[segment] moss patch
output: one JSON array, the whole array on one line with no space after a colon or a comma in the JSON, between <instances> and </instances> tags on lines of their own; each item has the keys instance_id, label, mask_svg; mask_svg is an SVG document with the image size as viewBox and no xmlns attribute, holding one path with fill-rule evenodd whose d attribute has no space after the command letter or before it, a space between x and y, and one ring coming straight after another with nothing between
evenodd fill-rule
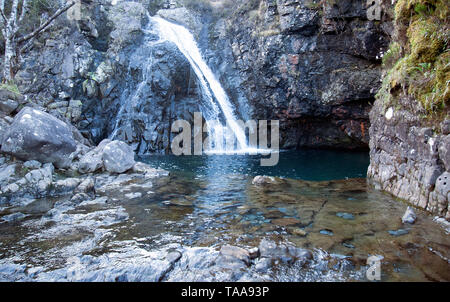
<instances>
[{"instance_id":1,"label":"moss patch","mask_svg":"<svg viewBox=\"0 0 450 302\"><path fill-rule=\"evenodd\" d=\"M382 87L377 96L386 105L395 105L396 98L408 95L413 96L422 106L426 113L426 117L439 116L447 116L450 94L450 54L449 47L450 33L449 4L448 0L399 0L395 7L395 20L396 34L390 48L383 57L383 63L386 73Z\"/></svg>"},{"instance_id":2,"label":"moss patch","mask_svg":"<svg viewBox=\"0 0 450 302\"><path fill-rule=\"evenodd\" d=\"M16 84L14 83L3 83L5 84L0 84L0 89L7 90L16 94L21 95L21 94Z\"/></svg>"}]
</instances>

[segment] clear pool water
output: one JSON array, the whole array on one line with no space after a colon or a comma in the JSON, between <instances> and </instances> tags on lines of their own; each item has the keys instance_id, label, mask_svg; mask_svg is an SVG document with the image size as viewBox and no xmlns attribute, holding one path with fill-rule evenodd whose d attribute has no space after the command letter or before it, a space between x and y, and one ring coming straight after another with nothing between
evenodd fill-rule
<instances>
[{"instance_id":1,"label":"clear pool water","mask_svg":"<svg viewBox=\"0 0 450 302\"><path fill-rule=\"evenodd\" d=\"M238 174L250 176L263 175L286 178L315 181L334 180L352 178L365 178L369 164L369 156L368 152L323 150L299 150L297 151L283 151L279 153L279 162L276 166L270 167L261 167L260 162L261 156L235 155L188 156L156 155L142 157L139 159L156 167L197 178L208 178L231 174Z\"/></svg>"}]
</instances>

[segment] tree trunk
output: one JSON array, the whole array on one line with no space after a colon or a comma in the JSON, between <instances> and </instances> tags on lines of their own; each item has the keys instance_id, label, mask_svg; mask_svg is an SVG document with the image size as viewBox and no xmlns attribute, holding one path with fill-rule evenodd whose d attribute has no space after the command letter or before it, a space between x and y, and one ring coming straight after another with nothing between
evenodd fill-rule
<instances>
[{"instance_id":1,"label":"tree trunk","mask_svg":"<svg viewBox=\"0 0 450 302\"><path fill-rule=\"evenodd\" d=\"M29 41L34 38L40 33L48 28L55 19L62 14L75 5L76 1L72 1L63 7L59 8L51 17L32 32L22 37L18 38L16 36L21 22L25 16L28 5L28 0L13 0L13 1L9 17L5 17L4 6L4 0L0 0L0 20L4 22L2 32L5 39L5 47L4 70L3 72L4 80L8 82L13 80L19 64L18 60L20 57L20 49L16 48L22 43ZM21 9L19 16L19 2L23 3Z\"/></svg>"},{"instance_id":2,"label":"tree trunk","mask_svg":"<svg viewBox=\"0 0 450 302\"><path fill-rule=\"evenodd\" d=\"M8 34L5 38L5 47L4 68L4 75L3 73L4 79L8 82L13 80L14 76L13 67L13 61L15 54L15 50L13 38L9 35Z\"/></svg>"}]
</instances>

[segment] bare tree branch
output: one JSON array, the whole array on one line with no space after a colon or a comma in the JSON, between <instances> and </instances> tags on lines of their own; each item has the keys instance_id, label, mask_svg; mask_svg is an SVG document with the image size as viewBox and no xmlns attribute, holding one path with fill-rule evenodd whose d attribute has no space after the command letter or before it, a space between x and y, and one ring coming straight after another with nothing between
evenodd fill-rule
<instances>
[{"instance_id":1,"label":"bare tree branch","mask_svg":"<svg viewBox=\"0 0 450 302\"><path fill-rule=\"evenodd\" d=\"M21 43L26 41L38 35L41 31L45 30L48 25L55 19L62 14L72 7L74 4L75 6L75 1L74 1L59 9L45 22L35 30L29 34L26 35L17 39L17 43Z\"/></svg>"},{"instance_id":2,"label":"bare tree branch","mask_svg":"<svg viewBox=\"0 0 450 302\"><path fill-rule=\"evenodd\" d=\"M8 24L8 26L14 29L15 29L18 27L17 24L17 12L18 8L19 0L13 0L13 4L12 4L10 16Z\"/></svg>"},{"instance_id":3,"label":"bare tree branch","mask_svg":"<svg viewBox=\"0 0 450 302\"><path fill-rule=\"evenodd\" d=\"M0 13L2 17L4 24L5 28L6 27L8 22L6 17L3 11L3 9L0 9Z\"/></svg>"},{"instance_id":4,"label":"bare tree branch","mask_svg":"<svg viewBox=\"0 0 450 302\"><path fill-rule=\"evenodd\" d=\"M25 43L26 44L22 46L19 52L21 54L28 50L32 48L34 40L34 38L33 38L29 40Z\"/></svg>"},{"instance_id":5,"label":"bare tree branch","mask_svg":"<svg viewBox=\"0 0 450 302\"><path fill-rule=\"evenodd\" d=\"M2 32L5 39L5 50L3 72L3 76L5 81L13 80L21 59L21 53L27 49L33 46L32 40L40 34L43 31L50 27L50 26L55 19L75 5L77 0L71 0L64 6L58 9L51 17L47 17L35 30L30 33L18 38L16 36L19 31L21 23L25 18L29 9L29 0L0 0L0 22ZM4 8L7 4L8 8L7 14L4 9Z\"/></svg>"},{"instance_id":6,"label":"bare tree branch","mask_svg":"<svg viewBox=\"0 0 450 302\"><path fill-rule=\"evenodd\" d=\"M28 1L29 0L23 0L21 11L21 13L19 19L19 24L22 21L27 11Z\"/></svg>"}]
</instances>

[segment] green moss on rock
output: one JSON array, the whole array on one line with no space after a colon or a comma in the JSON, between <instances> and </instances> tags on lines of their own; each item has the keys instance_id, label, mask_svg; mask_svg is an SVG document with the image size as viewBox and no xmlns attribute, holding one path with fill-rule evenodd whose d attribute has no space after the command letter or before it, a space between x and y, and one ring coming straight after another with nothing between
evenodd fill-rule
<instances>
[{"instance_id":1,"label":"green moss on rock","mask_svg":"<svg viewBox=\"0 0 450 302\"><path fill-rule=\"evenodd\" d=\"M450 83L450 57L449 48L450 30L449 9L450 3L446 0L399 0L395 7L395 18L396 34L390 48L386 53L383 59L383 63L386 73L382 87L377 96L383 99L385 105L395 103L398 96L411 95L420 103L429 116L435 116L435 113L441 113L448 110L450 95L449 87ZM394 92L400 89L400 93Z\"/></svg>"},{"instance_id":2,"label":"green moss on rock","mask_svg":"<svg viewBox=\"0 0 450 302\"><path fill-rule=\"evenodd\" d=\"M2 83L4 84L0 84L0 89L7 90L16 94L21 95L21 94L16 84L14 83Z\"/></svg>"}]
</instances>

